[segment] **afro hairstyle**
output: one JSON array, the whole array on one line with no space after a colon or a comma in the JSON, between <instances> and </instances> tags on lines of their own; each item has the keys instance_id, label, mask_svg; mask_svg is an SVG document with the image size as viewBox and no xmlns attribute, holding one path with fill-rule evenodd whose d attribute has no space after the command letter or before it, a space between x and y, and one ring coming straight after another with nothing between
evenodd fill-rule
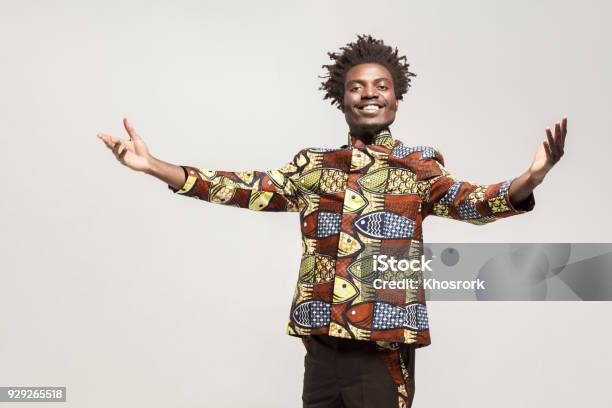
<instances>
[{"instance_id":1,"label":"afro hairstyle","mask_svg":"<svg viewBox=\"0 0 612 408\"><path fill-rule=\"evenodd\" d=\"M326 92L322 100L331 99L332 106L337 105L338 110L343 110L344 92L344 85L347 72L354 66L363 63L377 63L386 67L392 76L396 99L401 101L410 86L410 78L417 75L409 71L409 66L405 56L398 56L398 49L385 45L383 41L375 39L370 35L357 35L357 41L349 43L345 46L340 48L341 52L335 53L327 52L328 56L333 60L333 64L321 66L327 70L327 74L318 78L327 78L318 89Z\"/></svg>"}]
</instances>

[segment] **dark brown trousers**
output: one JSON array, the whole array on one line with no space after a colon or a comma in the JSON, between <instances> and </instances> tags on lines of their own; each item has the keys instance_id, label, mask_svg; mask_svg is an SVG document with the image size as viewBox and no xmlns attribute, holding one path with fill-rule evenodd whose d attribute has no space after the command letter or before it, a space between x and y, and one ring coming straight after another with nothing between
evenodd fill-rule
<instances>
[{"instance_id":1,"label":"dark brown trousers","mask_svg":"<svg viewBox=\"0 0 612 408\"><path fill-rule=\"evenodd\" d=\"M411 408L415 389L415 346L401 343L392 343L390 348L380 346L375 342L344 339L321 335L301 338L306 349L304 379L302 399L304 408Z\"/></svg>"}]
</instances>

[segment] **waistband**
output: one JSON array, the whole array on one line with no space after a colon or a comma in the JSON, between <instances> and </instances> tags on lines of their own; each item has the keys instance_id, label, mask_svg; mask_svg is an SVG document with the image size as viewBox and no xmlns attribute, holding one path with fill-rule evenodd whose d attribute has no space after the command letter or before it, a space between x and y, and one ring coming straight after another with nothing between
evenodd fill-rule
<instances>
[{"instance_id":1,"label":"waistband","mask_svg":"<svg viewBox=\"0 0 612 408\"><path fill-rule=\"evenodd\" d=\"M376 342L370 341L359 340L349 339L342 338L325 335L311 335L306 337L307 341L313 341L330 348L337 350L342 350L346 351L353 350L376 350L377 346Z\"/></svg>"}]
</instances>

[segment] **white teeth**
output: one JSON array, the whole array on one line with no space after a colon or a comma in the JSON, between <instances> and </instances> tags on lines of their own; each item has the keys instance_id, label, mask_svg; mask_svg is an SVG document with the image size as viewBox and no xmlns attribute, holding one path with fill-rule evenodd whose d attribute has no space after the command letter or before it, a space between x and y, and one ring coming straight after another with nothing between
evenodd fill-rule
<instances>
[{"instance_id":1,"label":"white teeth","mask_svg":"<svg viewBox=\"0 0 612 408\"><path fill-rule=\"evenodd\" d=\"M367 105L364 107L362 107L363 110L372 111L374 111L380 109L380 107L376 105Z\"/></svg>"}]
</instances>

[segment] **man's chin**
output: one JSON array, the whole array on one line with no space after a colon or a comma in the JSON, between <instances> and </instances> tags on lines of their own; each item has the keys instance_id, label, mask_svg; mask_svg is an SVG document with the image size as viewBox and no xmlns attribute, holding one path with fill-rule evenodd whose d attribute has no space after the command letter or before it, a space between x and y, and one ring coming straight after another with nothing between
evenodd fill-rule
<instances>
[{"instance_id":1,"label":"man's chin","mask_svg":"<svg viewBox=\"0 0 612 408\"><path fill-rule=\"evenodd\" d=\"M384 128L389 126L393 121L383 120L379 118L367 118L366 120L362 119L353 123L353 126L357 127L364 130L376 130Z\"/></svg>"}]
</instances>

